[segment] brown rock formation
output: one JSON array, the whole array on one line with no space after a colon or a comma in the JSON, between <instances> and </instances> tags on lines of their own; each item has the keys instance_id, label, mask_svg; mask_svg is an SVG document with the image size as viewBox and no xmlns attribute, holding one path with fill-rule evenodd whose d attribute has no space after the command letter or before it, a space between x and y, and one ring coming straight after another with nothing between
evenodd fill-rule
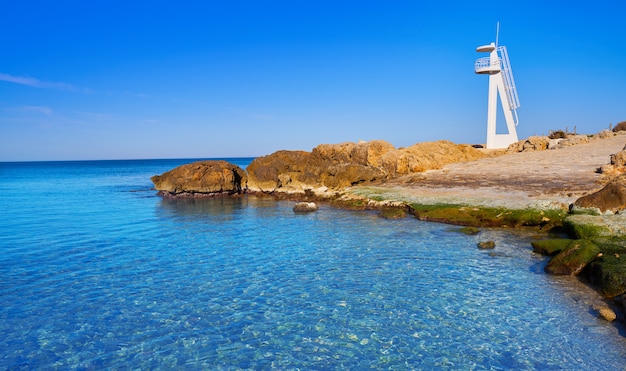
<instances>
[{"instance_id":1,"label":"brown rock formation","mask_svg":"<svg viewBox=\"0 0 626 371\"><path fill-rule=\"evenodd\" d=\"M626 210L626 177L620 177L608 183L605 187L598 191L589 195L583 196L574 202L575 206L583 208L597 208L602 212L610 211L614 212Z\"/></svg>"},{"instance_id":2,"label":"brown rock formation","mask_svg":"<svg viewBox=\"0 0 626 371\"><path fill-rule=\"evenodd\" d=\"M464 162L476 160L485 157L484 153L468 145L458 145L448 141L442 140L440 141L419 143L409 147L392 152L390 152L383 156L383 161L387 170L394 176L400 176L422 171L440 169L447 164L457 162Z\"/></svg>"},{"instance_id":3,"label":"brown rock formation","mask_svg":"<svg viewBox=\"0 0 626 371\"><path fill-rule=\"evenodd\" d=\"M311 190L319 196L330 190L337 190L358 184L383 180L402 175L433 169L439 169L445 164L462 161L469 161L484 157L483 153L468 145L457 145L448 141L420 143L407 148L396 149L388 142L378 140L369 142L332 144L321 144L314 148L312 152L296 151L279 151L267 156L255 159L248 167L248 189L253 192L271 193L275 192L288 193L303 193L307 190Z\"/></svg>"},{"instance_id":4,"label":"brown rock formation","mask_svg":"<svg viewBox=\"0 0 626 371\"><path fill-rule=\"evenodd\" d=\"M313 212L318 210L318 207L316 203L312 202L306 202L302 201L304 202L299 202L294 205L293 210L294 212L298 212L302 213L307 212Z\"/></svg>"},{"instance_id":5,"label":"brown rock formation","mask_svg":"<svg viewBox=\"0 0 626 371\"><path fill-rule=\"evenodd\" d=\"M589 137L585 135L568 134L562 138L551 138L547 136L532 136L509 145L506 151L508 153L539 151L550 149L551 150L587 143L589 142Z\"/></svg>"},{"instance_id":6,"label":"brown rock formation","mask_svg":"<svg viewBox=\"0 0 626 371\"><path fill-rule=\"evenodd\" d=\"M526 139L516 142L510 145L507 150L508 153L524 152L531 151L537 151L544 150L548 149L550 142L550 138L547 136L531 136Z\"/></svg>"},{"instance_id":7,"label":"brown rock formation","mask_svg":"<svg viewBox=\"0 0 626 371\"><path fill-rule=\"evenodd\" d=\"M245 188L247 177L245 171L237 166L224 161L200 161L189 164L183 165L162 174L151 177L156 189L165 195L197 194L210 195L229 195L241 193Z\"/></svg>"}]
</instances>

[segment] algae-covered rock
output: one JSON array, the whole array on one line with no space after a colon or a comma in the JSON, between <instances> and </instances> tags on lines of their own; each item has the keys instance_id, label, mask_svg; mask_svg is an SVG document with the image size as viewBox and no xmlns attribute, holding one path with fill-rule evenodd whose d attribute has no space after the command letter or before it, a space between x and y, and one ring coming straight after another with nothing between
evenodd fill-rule
<instances>
[{"instance_id":1,"label":"algae-covered rock","mask_svg":"<svg viewBox=\"0 0 626 371\"><path fill-rule=\"evenodd\" d=\"M615 234L611 226L612 223L602 216L579 214L575 215L570 215L563 220L563 226L567 233L578 239L591 239L599 237L609 237ZM620 217L618 214L614 217ZM626 221L626 218L622 220Z\"/></svg>"},{"instance_id":2,"label":"algae-covered rock","mask_svg":"<svg viewBox=\"0 0 626 371\"><path fill-rule=\"evenodd\" d=\"M546 266L544 270L548 273L556 275L576 275L582 271L585 266L594 260L601 249L589 240L572 240L566 249L557 254Z\"/></svg>"},{"instance_id":3,"label":"algae-covered rock","mask_svg":"<svg viewBox=\"0 0 626 371\"><path fill-rule=\"evenodd\" d=\"M531 241L531 243L534 252L544 255L548 255L552 256L566 249L567 247L572 241L571 239L548 239L544 240Z\"/></svg>"},{"instance_id":4,"label":"algae-covered rock","mask_svg":"<svg viewBox=\"0 0 626 371\"><path fill-rule=\"evenodd\" d=\"M479 233L480 231L480 229L475 227L469 226L467 227L462 228L458 231L460 232L467 235L475 235Z\"/></svg>"},{"instance_id":5,"label":"algae-covered rock","mask_svg":"<svg viewBox=\"0 0 626 371\"><path fill-rule=\"evenodd\" d=\"M488 207L471 207L462 205L444 204L423 204L411 203L410 206L413 213L418 219L426 221L442 222L450 224L479 227L509 227L536 226L547 229L552 227L559 226L565 214L564 210L550 209L552 210L532 209L512 209Z\"/></svg>"},{"instance_id":6,"label":"algae-covered rock","mask_svg":"<svg viewBox=\"0 0 626 371\"><path fill-rule=\"evenodd\" d=\"M604 253L603 255L590 264L588 276L591 283L598 287L599 291L604 295L608 297L613 297L624 294L626 293L626 256L623 257L617 253Z\"/></svg>"},{"instance_id":7,"label":"algae-covered rock","mask_svg":"<svg viewBox=\"0 0 626 371\"><path fill-rule=\"evenodd\" d=\"M407 214L407 212L405 208L386 208L381 211L379 215L383 218L386 219L398 219L405 218Z\"/></svg>"},{"instance_id":8,"label":"algae-covered rock","mask_svg":"<svg viewBox=\"0 0 626 371\"><path fill-rule=\"evenodd\" d=\"M487 249L494 249L495 247L495 242L493 241L485 241L477 243L477 247L484 250Z\"/></svg>"}]
</instances>

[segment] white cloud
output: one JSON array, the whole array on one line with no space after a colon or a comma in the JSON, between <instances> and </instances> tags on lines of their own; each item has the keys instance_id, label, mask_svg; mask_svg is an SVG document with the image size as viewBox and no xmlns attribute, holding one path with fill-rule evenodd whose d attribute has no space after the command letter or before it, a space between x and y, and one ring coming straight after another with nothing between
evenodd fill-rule
<instances>
[{"instance_id":1,"label":"white cloud","mask_svg":"<svg viewBox=\"0 0 626 371\"><path fill-rule=\"evenodd\" d=\"M4 81L27 86L38 88L49 89L53 89L65 91L79 92L86 93L91 93L90 89L81 89L71 84L60 82L54 82L44 81L34 78L30 77L16 76L4 73L0 73L0 81Z\"/></svg>"},{"instance_id":2,"label":"white cloud","mask_svg":"<svg viewBox=\"0 0 626 371\"><path fill-rule=\"evenodd\" d=\"M49 116L53 114L53 112L52 108L44 106L23 106L19 108L20 111L33 112L44 114L44 115Z\"/></svg>"}]
</instances>

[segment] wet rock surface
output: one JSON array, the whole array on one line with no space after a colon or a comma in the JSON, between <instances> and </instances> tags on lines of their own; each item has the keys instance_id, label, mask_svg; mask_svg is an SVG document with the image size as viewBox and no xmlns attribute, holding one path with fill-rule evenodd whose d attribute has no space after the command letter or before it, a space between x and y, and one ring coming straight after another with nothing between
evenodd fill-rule
<instances>
[{"instance_id":1,"label":"wet rock surface","mask_svg":"<svg viewBox=\"0 0 626 371\"><path fill-rule=\"evenodd\" d=\"M241 194L244 190L247 178L246 172L237 166L221 160L209 160L196 162L180 166L162 174L151 177L156 189L164 195L180 196L184 195L187 196L202 195L211 196Z\"/></svg>"}]
</instances>

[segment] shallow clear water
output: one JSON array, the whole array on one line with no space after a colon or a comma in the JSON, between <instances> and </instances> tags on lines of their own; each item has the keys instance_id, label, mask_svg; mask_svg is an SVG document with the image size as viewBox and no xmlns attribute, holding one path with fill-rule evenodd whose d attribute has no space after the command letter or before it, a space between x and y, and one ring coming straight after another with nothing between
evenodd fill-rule
<instances>
[{"instance_id":1,"label":"shallow clear water","mask_svg":"<svg viewBox=\"0 0 626 371\"><path fill-rule=\"evenodd\" d=\"M454 227L411 219L385 220L370 212L352 212L324 207L312 214L293 214L291 202L245 197L233 199L166 200L156 196L149 178L190 160L149 160L33 163L0 163L0 369L72 368L337 369L383 368L388 369L623 369L626 358L626 342L616 327L596 318L575 280L544 275L545 259L532 253L527 235L485 229L477 237L456 233ZM477 241L495 240L496 250L479 251ZM238 164L244 168L250 159L240 159Z\"/></svg>"}]
</instances>

